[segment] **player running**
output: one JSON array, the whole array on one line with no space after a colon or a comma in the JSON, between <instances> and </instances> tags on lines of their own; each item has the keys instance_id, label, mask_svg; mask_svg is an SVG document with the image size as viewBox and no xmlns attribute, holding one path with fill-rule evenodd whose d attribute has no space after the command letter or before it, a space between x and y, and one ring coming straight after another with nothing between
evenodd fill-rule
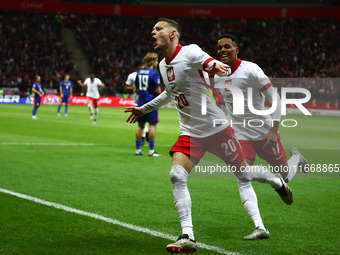
<instances>
[{"instance_id":1,"label":"player running","mask_svg":"<svg viewBox=\"0 0 340 255\"><path fill-rule=\"evenodd\" d=\"M105 84L101 82L101 80L95 77L96 76L92 73L91 73L89 78L85 79L84 83L81 82L81 80L78 80L78 84L83 87L87 85L87 91L86 95L88 98L88 100L92 102L89 107L90 111L90 119L92 119L93 118L93 124L96 124L97 117L98 111L98 100L100 96L98 88L99 87L105 88ZM94 112L92 106L92 104L94 107ZM94 115L94 119L93 116L93 114Z\"/></svg>"},{"instance_id":2,"label":"player running","mask_svg":"<svg viewBox=\"0 0 340 255\"><path fill-rule=\"evenodd\" d=\"M220 89L221 95L223 96L228 114L227 119L232 123L238 123L233 126L236 136L240 143L248 165L253 165L256 155L268 162L273 168L278 170L286 182L289 182L297 172L296 164L304 170L303 166L309 162L301 155L297 149L293 148L290 153L291 157L288 161L278 129L281 117L281 105L278 93L275 94L271 81L264 73L262 69L254 63L238 59L239 47L239 41L235 36L228 34L218 37L217 48L217 53L222 63L226 64L232 68L231 74L224 78L216 76L215 83L228 83L241 89L245 100L245 104L244 115L237 115L233 114L233 98L229 89ZM244 240L252 240L270 238L269 232L264 226L258 207L256 194L250 182L244 182L238 178L238 184L242 202L248 214L254 222L255 228L251 234L244 237ZM264 111L265 107L264 103L267 98L271 103L273 100L273 96L277 96L278 100L276 110L271 115L255 115L249 110L248 103L248 88L251 88L253 92L252 98L255 109ZM247 125L251 122L251 126Z\"/></svg>"},{"instance_id":3,"label":"player running","mask_svg":"<svg viewBox=\"0 0 340 255\"><path fill-rule=\"evenodd\" d=\"M60 92L60 96L61 98L59 103L57 112L57 116L60 116L60 111L62 103L64 106L65 104L64 116L67 117L67 113L68 107L69 98L73 96L73 92L72 83L69 79L70 79L70 75L66 74L63 81L60 82L60 88L59 86Z\"/></svg>"},{"instance_id":4,"label":"player running","mask_svg":"<svg viewBox=\"0 0 340 255\"><path fill-rule=\"evenodd\" d=\"M202 70L206 71L211 75L221 72L231 71L229 67L214 59L204 52L196 45L183 46L178 43L181 32L179 24L173 20L162 18L155 24L152 30L153 45L155 50L163 52L164 58L160 63L159 67L166 89L155 99L141 107L127 107L125 112L132 112L127 121L133 123L144 114L160 107L173 99L179 114L180 130L180 136L171 149L172 163L170 174L175 204L182 230L182 234L177 241L166 246L167 250L172 253L185 253L196 252L198 248L194 236L191 212L191 199L187 185L187 181L191 168L196 165L207 151L219 157L227 164L236 168L235 175L243 181L257 181L270 184L277 191L284 202L288 204L292 204L293 198L292 191L282 178L276 176L260 166L249 166L246 162L240 145L234 134L234 130L227 124L212 126L215 119L225 119L225 114L215 103L206 91L206 87L203 82L204 75ZM201 115L201 101L196 99L206 94L206 115ZM193 81L194 89L189 85Z\"/></svg>"},{"instance_id":5,"label":"player running","mask_svg":"<svg viewBox=\"0 0 340 255\"><path fill-rule=\"evenodd\" d=\"M41 77L38 75L35 76L35 81L33 85L32 91L34 94L34 107L32 113L32 119L38 119L36 116L36 114L41 102L41 98L44 94L43 90L42 89L41 81Z\"/></svg>"},{"instance_id":6,"label":"player running","mask_svg":"<svg viewBox=\"0 0 340 255\"><path fill-rule=\"evenodd\" d=\"M161 93L160 80L160 74L156 70L158 63L158 55L155 53L147 53L143 59L145 67L139 70L136 76L135 85L135 90L138 95L138 105L139 107L149 102ZM149 124L149 156L157 157L162 156L154 151L156 130L157 124L159 120L158 115L158 108L152 111L147 113L138 119L138 125L136 133L136 150L135 155L143 155L141 151L142 135L143 130L145 127L145 123L148 122Z\"/></svg>"},{"instance_id":7,"label":"player running","mask_svg":"<svg viewBox=\"0 0 340 255\"><path fill-rule=\"evenodd\" d=\"M139 59L136 59L134 62L134 68L138 71L135 71L129 74L127 80L125 84L125 90L130 91L128 90L132 90L133 91L134 105L134 106L138 106L138 95L135 90L135 83L137 72L144 67L144 66L143 62ZM142 141L141 146L143 146L144 145L146 140L148 141L148 133L149 131L147 126L146 124L144 130L143 128L142 137Z\"/></svg>"}]
</instances>

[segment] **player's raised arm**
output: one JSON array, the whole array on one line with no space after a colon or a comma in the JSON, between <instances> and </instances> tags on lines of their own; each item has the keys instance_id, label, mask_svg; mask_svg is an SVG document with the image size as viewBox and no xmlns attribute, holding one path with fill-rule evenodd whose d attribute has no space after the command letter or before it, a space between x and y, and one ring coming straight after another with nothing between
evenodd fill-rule
<instances>
[{"instance_id":1,"label":"player's raised arm","mask_svg":"<svg viewBox=\"0 0 340 255\"><path fill-rule=\"evenodd\" d=\"M86 84L85 84L81 82L83 81L79 80L76 82L82 87L86 86Z\"/></svg>"}]
</instances>

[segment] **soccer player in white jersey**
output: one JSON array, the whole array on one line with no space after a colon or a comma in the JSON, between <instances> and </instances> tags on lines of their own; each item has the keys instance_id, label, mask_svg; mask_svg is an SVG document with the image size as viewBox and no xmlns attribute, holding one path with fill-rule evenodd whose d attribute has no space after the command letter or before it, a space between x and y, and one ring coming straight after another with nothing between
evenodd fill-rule
<instances>
[{"instance_id":1,"label":"soccer player in white jersey","mask_svg":"<svg viewBox=\"0 0 340 255\"><path fill-rule=\"evenodd\" d=\"M125 90L128 91L133 91L134 105L134 106L138 106L138 95L135 90L135 82L137 74L137 72L144 67L143 61L139 59L136 59L134 62L134 67L137 71L135 71L129 74L127 79L125 83ZM148 140L148 131L149 133L148 127L146 124L145 126L142 133L142 142L141 146L143 146L145 144L145 140L149 141Z\"/></svg>"},{"instance_id":2,"label":"soccer player in white jersey","mask_svg":"<svg viewBox=\"0 0 340 255\"><path fill-rule=\"evenodd\" d=\"M83 84L80 79L79 81L78 79L78 84L83 87L86 86L87 86L87 91L86 95L88 98L92 103L89 107L90 111L90 119L93 115L93 111L94 113L93 124L96 124L97 117L98 111L98 100L100 96L98 88L101 87L105 88L105 84L101 82L101 80L95 77L96 76L92 73L91 73L89 78L86 78ZM94 112L93 110L92 105L93 103L94 108Z\"/></svg>"},{"instance_id":3,"label":"soccer player in white jersey","mask_svg":"<svg viewBox=\"0 0 340 255\"><path fill-rule=\"evenodd\" d=\"M283 179L256 165L257 172L254 166L247 166L240 144L234 135L233 129L226 124L213 126L214 119L225 119L225 114L215 103L211 97L207 96L205 116L201 115L201 101L196 99L197 94L202 95L206 87L203 82L195 82L196 79L202 81L203 69L211 75L230 71L229 67L214 59L200 49L197 45L182 46L178 43L181 32L179 24L172 20L161 17L152 30L153 45L155 50L163 52L164 58L160 63L159 67L166 89L156 98L141 107L127 107L125 112L132 112L126 122L134 123L136 119L148 112L158 108L174 99L180 120L180 136L170 151L172 158L172 164L170 174L176 210L181 224L182 234L177 241L166 246L167 250L172 253L185 253L196 252L198 248L194 236L191 214L191 199L187 185L187 181L190 171L199 161L207 151L219 157L226 163L236 168L235 175L245 181L257 181L270 184L278 193L285 203L291 204L293 200L292 192ZM197 89L191 89L189 84L193 81Z\"/></svg>"},{"instance_id":4,"label":"soccer player in white jersey","mask_svg":"<svg viewBox=\"0 0 340 255\"><path fill-rule=\"evenodd\" d=\"M233 35L225 34L218 37L217 48L217 54L221 61L232 68L231 73L222 78L216 76L215 83L219 82L240 88L244 97L244 115L237 115L233 114L233 97L230 90L226 88L220 89L221 95L223 96L228 114L228 121L235 124L231 125L235 131L235 134L241 145L248 165L253 165L256 155L265 160L272 166L274 170L278 170L286 182L290 181L296 173L297 170L296 165L302 166L308 163L304 157L294 147L291 151L291 157L287 162L287 157L278 131L281 115L281 109L280 98L278 94L274 92L272 84L270 80L259 66L254 63L242 60L238 58L239 48L239 40ZM269 231L265 228L259 212L256 195L250 181L249 183L238 179L238 184L242 202L248 214L254 222L255 228L251 234L243 238L246 240L252 240L269 238ZM266 98L271 102L274 95L278 97L277 108L271 115L256 115L249 110L248 103L248 88L252 88L253 94L252 98L254 108L258 110L265 110L264 102Z\"/></svg>"}]
</instances>

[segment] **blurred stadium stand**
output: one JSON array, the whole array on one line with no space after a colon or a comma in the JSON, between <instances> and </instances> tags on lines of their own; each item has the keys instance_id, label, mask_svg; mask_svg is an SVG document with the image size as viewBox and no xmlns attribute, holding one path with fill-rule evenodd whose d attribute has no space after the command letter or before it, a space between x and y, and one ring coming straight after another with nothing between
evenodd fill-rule
<instances>
[{"instance_id":1,"label":"blurred stadium stand","mask_svg":"<svg viewBox=\"0 0 340 255\"><path fill-rule=\"evenodd\" d=\"M78 63L87 62L95 73L107 86L106 93L112 95L123 92L124 83L129 73L133 71L132 64L136 57L140 58L147 52L152 50L150 31L158 17L125 16L119 15L100 15L12 11L0 10L0 72L0 87L17 88L23 96L30 89L35 74L40 73L43 79L44 88L57 89L61 78L64 73L69 73L73 82L87 75L89 69ZM219 35L225 33L232 33L239 37L241 43L240 58L256 62L271 78L333 78L340 77L340 47L339 18L221 18L181 17L175 19L180 22L183 32L181 44L195 43L216 58L216 41ZM339 85L325 84L323 88L306 84L311 93L313 98L322 101L339 101ZM306 6L323 6L336 5L339 1L287 1L263 0L255 2L259 5L273 6L279 4ZM134 4L155 4L151 1L99 1L103 3ZM214 4L232 4L237 1L214 1ZM238 1L240 6L249 4L248 0ZM196 3L206 4L208 1L197 0ZM66 1L71 2L95 2L93 1ZM76 86L74 91L81 92L80 88ZM193 0L188 0L183 3L191 4ZM170 4L177 3L173 1L165 1Z\"/></svg>"}]
</instances>

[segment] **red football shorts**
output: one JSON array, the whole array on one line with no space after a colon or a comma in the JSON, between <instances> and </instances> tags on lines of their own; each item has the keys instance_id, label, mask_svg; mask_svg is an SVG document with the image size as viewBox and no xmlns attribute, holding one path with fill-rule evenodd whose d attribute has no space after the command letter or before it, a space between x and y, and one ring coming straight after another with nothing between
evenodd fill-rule
<instances>
[{"instance_id":1,"label":"red football shorts","mask_svg":"<svg viewBox=\"0 0 340 255\"><path fill-rule=\"evenodd\" d=\"M177 140L170 150L169 154L172 156L175 152L181 152L189 156L197 159L197 163L203 157L206 152L209 152L221 158L226 164L231 165L237 165L245 159L241 146L234 134L234 131L230 126L225 129L213 135L206 137L202 138L192 137L181 135Z\"/></svg>"},{"instance_id":2,"label":"red football shorts","mask_svg":"<svg viewBox=\"0 0 340 255\"><path fill-rule=\"evenodd\" d=\"M287 161L287 157L279 134L277 134L277 146L273 147L262 147L266 144L266 140L251 141L247 140L239 140L240 143L242 147L245 158L253 160L255 160L257 154L260 158L261 158L265 160L271 165L279 165Z\"/></svg>"}]
</instances>

